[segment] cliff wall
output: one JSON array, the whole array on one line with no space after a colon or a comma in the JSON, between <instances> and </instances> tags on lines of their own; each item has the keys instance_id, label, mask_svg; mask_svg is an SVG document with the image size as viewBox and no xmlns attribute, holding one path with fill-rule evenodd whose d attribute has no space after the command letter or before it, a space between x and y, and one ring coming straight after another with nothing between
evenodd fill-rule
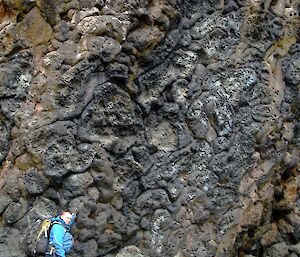
<instances>
[{"instance_id":1,"label":"cliff wall","mask_svg":"<svg viewBox=\"0 0 300 257\"><path fill-rule=\"evenodd\" d=\"M300 103L299 84L300 80L299 3L295 0L260 1L226 0L44 0L0 0L0 221L0 257L19 257L30 256L30 240L33 228L44 218L55 214L58 210L75 207L79 210L77 222L73 229L75 248L70 257L157 257L237 257L252 256L275 257L300 257L300 200L299 195Z\"/></svg>"}]
</instances>

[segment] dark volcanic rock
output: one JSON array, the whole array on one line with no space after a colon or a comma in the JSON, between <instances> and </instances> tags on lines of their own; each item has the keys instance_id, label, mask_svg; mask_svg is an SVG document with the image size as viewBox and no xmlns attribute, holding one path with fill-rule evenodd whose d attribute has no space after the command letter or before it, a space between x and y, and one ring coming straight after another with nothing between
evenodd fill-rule
<instances>
[{"instance_id":1,"label":"dark volcanic rock","mask_svg":"<svg viewBox=\"0 0 300 257\"><path fill-rule=\"evenodd\" d=\"M24 183L27 190L29 194L41 194L46 190L48 183L48 181L41 171L37 171L36 169L31 169L27 171L24 178Z\"/></svg>"},{"instance_id":2,"label":"dark volcanic rock","mask_svg":"<svg viewBox=\"0 0 300 257\"><path fill-rule=\"evenodd\" d=\"M56 215L60 209L77 208L79 212L73 231L75 245L70 257L157 257L249 257L253 256L274 257L295 257L300 254L299 151L300 147L299 46L299 4L295 1L264 1L126 0L35 0L0 0L0 221L0 255L4 257L19 257L32 256L31 248L35 230L42 219Z\"/></svg>"}]
</instances>

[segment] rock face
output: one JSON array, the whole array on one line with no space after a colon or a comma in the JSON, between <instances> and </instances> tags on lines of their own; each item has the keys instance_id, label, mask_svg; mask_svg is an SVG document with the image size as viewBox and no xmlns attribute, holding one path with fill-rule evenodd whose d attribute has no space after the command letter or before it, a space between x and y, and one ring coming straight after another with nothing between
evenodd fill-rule
<instances>
[{"instance_id":1,"label":"rock face","mask_svg":"<svg viewBox=\"0 0 300 257\"><path fill-rule=\"evenodd\" d=\"M73 231L75 245L70 257L134 257L238 257L249 256L292 257L300 255L300 167L299 160L300 138L300 78L299 3L293 0L257 1L130 0L50 0L0 0L0 217L0 257L17 257L32 256L29 242L33 230L43 218L54 215L61 209L76 207L79 211Z\"/></svg>"}]
</instances>

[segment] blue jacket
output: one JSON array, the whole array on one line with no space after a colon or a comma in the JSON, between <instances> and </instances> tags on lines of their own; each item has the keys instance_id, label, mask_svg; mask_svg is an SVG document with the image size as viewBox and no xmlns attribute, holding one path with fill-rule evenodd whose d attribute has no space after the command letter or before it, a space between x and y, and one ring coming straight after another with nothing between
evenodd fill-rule
<instances>
[{"instance_id":1,"label":"blue jacket","mask_svg":"<svg viewBox=\"0 0 300 257\"><path fill-rule=\"evenodd\" d=\"M69 232L73 223L74 223L76 215L72 214L72 219L69 225L66 224L59 216L51 219L51 222L59 222L54 224L53 223L50 233L49 241L50 243L49 244L54 246L55 248L55 254L59 257L66 257L66 247L64 247L65 235L70 235Z\"/></svg>"}]
</instances>

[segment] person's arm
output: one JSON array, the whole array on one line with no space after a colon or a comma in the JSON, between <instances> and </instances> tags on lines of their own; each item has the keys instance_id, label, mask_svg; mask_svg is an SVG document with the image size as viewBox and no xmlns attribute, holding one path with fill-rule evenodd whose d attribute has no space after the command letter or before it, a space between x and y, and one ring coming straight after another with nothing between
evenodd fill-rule
<instances>
[{"instance_id":1,"label":"person's arm","mask_svg":"<svg viewBox=\"0 0 300 257\"><path fill-rule=\"evenodd\" d=\"M51 232L51 237L49 238L53 239L50 241L54 244L55 250L55 254L59 257L65 257L65 251L63 247L63 238L65 233L65 229L62 225L58 224L54 224L52 227Z\"/></svg>"},{"instance_id":2,"label":"person's arm","mask_svg":"<svg viewBox=\"0 0 300 257\"><path fill-rule=\"evenodd\" d=\"M76 208L72 208L71 211L72 215L72 219L69 225L70 228L74 223L78 212L78 209Z\"/></svg>"},{"instance_id":3,"label":"person's arm","mask_svg":"<svg viewBox=\"0 0 300 257\"><path fill-rule=\"evenodd\" d=\"M70 228L74 223L76 218L76 213L72 213L72 218L70 222L70 226L69 224Z\"/></svg>"}]
</instances>

